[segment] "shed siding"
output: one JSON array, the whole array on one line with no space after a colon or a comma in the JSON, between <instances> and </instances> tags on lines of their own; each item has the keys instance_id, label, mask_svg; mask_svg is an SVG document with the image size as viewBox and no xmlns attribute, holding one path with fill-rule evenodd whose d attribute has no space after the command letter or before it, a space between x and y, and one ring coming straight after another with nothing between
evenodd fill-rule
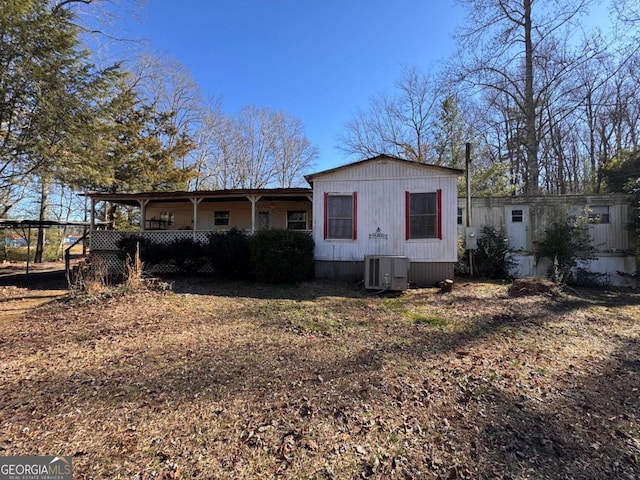
<instances>
[{"instance_id":1,"label":"shed siding","mask_svg":"<svg viewBox=\"0 0 640 480\"><path fill-rule=\"evenodd\" d=\"M507 222L511 221L507 216L507 206L529 206L530 212L530 230L527 240L528 245L524 252L533 253L535 249L535 242L543 240L546 231L555 221L565 219L570 216L584 214L584 209L589 206L609 206L609 223L589 225L589 232L592 238L592 243L598 252L604 254L617 253L635 248L633 237L625 227L629 220L628 196L619 194L605 194L601 195L585 195L553 196L532 198L518 197L506 197L476 198L472 199L472 224L480 228L486 225L506 230ZM460 208L466 208L466 198L459 198L458 203Z\"/></svg>"},{"instance_id":2,"label":"shed siding","mask_svg":"<svg viewBox=\"0 0 640 480\"><path fill-rule=\"evenodd\" d=\"M588 228L595 251L594 258L586 267L589 271L606 274L606 282L619 286L635 286L635 281L628 275L618 275L620 271L630 275L638 270L634 253L636 247L634 235L625 227L629 221L629 196L622 194L602 194L598 195L577 195L547 196L531 198L515 197L472 198L472 225L480 229L485 226L503 229L509 238L510 217L509 212L514 208L523 207L522 211L529 214L526 234L522 238L526 238L525 247L514 252L512 258L517 262L517 266L512 273L518 277L535 276L545 276L549 265L545 258L536 263L535 254L535 244L544 239L546 230L556 221L566 219L571 216L584 215L587 207L608 207L609 223L590 224ZM459 208L466 209L466 199L461 197L458 201ZM459 226L459 236L464 237L464 226Z\"/></svg>"}]
</instances>

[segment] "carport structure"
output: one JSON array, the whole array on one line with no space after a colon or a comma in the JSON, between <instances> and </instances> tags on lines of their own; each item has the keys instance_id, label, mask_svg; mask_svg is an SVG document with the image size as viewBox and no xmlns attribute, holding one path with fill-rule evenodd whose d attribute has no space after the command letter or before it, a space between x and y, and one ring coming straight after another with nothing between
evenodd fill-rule
<instances>
[{"instance_id":1,"label":"carport structure","mask_svg":"<svg viewBox=\"0 0 640 480\"><path fill-rule=\"evenodd\" d=\"M24 219L0 219L0 227L2 227L5 233L5 250L6 248L7 229L11 229L18 232L22 232L22 237L26 240L27 252L25 272L28 280L31 262L30 258L31 248L31 233L33 229L42 229L69 227L84 227L84 234L78 240L65 249L65 265L67 272L69 267L69 256L70 249L82 240L88 235L89 222L75 221L36 220Z\"/></svg>"}]
</instances>

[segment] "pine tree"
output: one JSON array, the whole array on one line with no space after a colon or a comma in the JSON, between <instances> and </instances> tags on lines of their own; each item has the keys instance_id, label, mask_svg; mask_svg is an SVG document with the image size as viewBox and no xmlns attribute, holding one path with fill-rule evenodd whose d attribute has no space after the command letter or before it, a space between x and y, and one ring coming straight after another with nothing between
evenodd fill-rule
<instances>
[{"instance_id":1,"label":"pine tree","mask_svg":"<svg viewBox=\"0 0 640 480\"><path fill-rule=\"evenodd\" d=\"M189 135L184 132L176 131L174 120L176 113L159 110L156 103L145 103L141 94L135 91L123 78L117 85L105 115L97 129L102 139L94 152L98 167L91 171L85 182L86 187L95 191L111 192L170 191L184 189L195 174L192 168L184 168L178 165L178 160L185 157L193 148L193 143ZM125 227L135 219L133 211L121 216L118 205L111 205L106 208L105 218L121 227Z\"/></svg>"},{"instance_id":2,"label":"pine tree","mask_svg":"<svg viewBox=\"0 0 640 480\"><path fill-rule=\"evenodd\" d=\"M79 171L89 164L94 135L91 127L101 108L101 102L107 92L108 79L117 73L117 67L100 70L89 61L90 55L79 40L79 30L74 21L74 13L62 4L54 7L47 2L32 0L6 0L0 11L0 143L0 186L10 191L12 187L37 179L39 194L39 220L46 220L48 207L47 201L50 187L54 182L73 183ZM43 229L39 228L35 261L41 261L44 239Z\"/></svg>"}]
</instances>

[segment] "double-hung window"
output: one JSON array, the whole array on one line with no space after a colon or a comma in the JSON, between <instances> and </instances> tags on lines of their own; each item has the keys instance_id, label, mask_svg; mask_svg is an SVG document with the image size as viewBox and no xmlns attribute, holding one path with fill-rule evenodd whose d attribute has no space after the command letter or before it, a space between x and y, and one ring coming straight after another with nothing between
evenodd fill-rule
<instances>
[{"instance_id":1,"label":"double-hung window","mask_svg":"<svg viewBox=\"0 0 640 480\"><path fill-rule=\"evenodd\" d=\"M230 222L230 212L228 211L214 211L214 225L217 226L229 226Z\"/></svg>"},{"instance_id":2,"label":"double-hung window","mask_svg":"<svg viewBox=\"0 0 640 480\"><path fill-rule=\"evenodd\" d=\"M355 240L357 237L357 196L355 192L351 194L341 194L325 193L324 200L324 239L340 239Z\"/></svg>"},{"instance_id":3,"label":"double-hung window","mask_svg":"<svg viewBox=\"0 0 640 480\"><path fill-rule=\"evenodd\" d=\"M441 189L435 192L422 192L416 193L406 192L406 239L442 239L441 210Z\"/></svg>"},{"instance_id":4,"label":"double-hung window","mask_svg":"<svg viewBox=\"0 0 640 480\"><path fill-rule=\"evenodd\" d=\"M287 229L292 230L307 230L307 211L287 211Z\"/></svg>"}]
</instances>

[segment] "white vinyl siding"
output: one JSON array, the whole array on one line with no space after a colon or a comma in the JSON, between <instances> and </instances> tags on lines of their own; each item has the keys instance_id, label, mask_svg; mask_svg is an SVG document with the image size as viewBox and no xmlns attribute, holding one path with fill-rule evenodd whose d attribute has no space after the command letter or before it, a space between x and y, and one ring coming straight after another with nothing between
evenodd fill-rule
<instances>
[{"instance_id":1,"label":"white vinyl siding","mask_svg":"<svg viewBox=\"0 0 640 480\"><path fill-rule=\"evenodd\" d=\"M364 163L313 178L314 197L313 210L314 240L316 245L316 261L362 261L365 255L397 255L409 257L412 262L424 261L455 262L457 258L457 175L437 169L432 170L422 165L412 165L407 162L388 161ZM441 190L441 227L442 239L430 238L406 241L406 192L431 193ZM325 220L323 199L334 193L344 194L357 191L357 217L354 228L357 234L353 241L336 241L325 237L322 226Z\"/></svg>"}]
</instances>

